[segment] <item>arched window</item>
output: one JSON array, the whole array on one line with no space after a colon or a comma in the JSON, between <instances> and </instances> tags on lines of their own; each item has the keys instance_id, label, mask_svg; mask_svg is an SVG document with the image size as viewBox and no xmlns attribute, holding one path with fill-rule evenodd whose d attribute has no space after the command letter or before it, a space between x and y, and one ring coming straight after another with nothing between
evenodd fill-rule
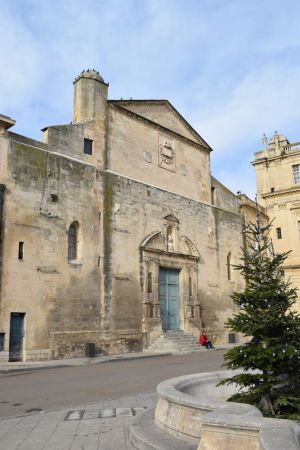
<instances>
[{"instance_id":1,"label":"arched window","mask_svg":"<svg viewBox=\"0 0 300 450\"><path fill-rule=\"evenodd\" d=\"M231 252L229 252L227 256L227 273L228 279L230 282L231 278Z\"/></svg>"},{"instance_id":2,"label":"arched window","mask_svg":"<svg viewBox=\"0 0 300 450\"><path fill-rule=\"evenodd\" d=\"M78 231L79 225L76 221L72 223L71 224L68 231L68 261L77 260L78 258Z\"/></svg>"}]
</instances>

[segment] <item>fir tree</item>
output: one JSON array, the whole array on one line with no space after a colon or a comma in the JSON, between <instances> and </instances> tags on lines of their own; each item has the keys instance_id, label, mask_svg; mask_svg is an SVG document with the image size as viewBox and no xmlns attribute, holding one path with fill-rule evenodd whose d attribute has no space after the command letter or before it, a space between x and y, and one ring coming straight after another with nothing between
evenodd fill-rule
<instances>
[{"instance_id":1,"label":"fir tree","mask_svg":"<svg viewBox=\"0 0 300 450\"><path fill-rule=\"evenodd\" d=\"M233 330L253 339L248 343L231 349L225 355L225 366L229 369L236 369L241 368L249 372L238 374L224 380L221 384L228 384L235 383L239 387L238 392L230 400L254 404L258 406L265 415L276 416L300 420L300 316L292 309L297 298L296 290L291 287L291 283L285 279L282 266L290 252L275 254L269 235L271 224L262 227L259 217L255 223L251 223L244 228L246 245L240 264L233 267L242 274L246 286L243 292L235 292L232 297L238 312L226 324Z\"/></svg>"}]
</instances>

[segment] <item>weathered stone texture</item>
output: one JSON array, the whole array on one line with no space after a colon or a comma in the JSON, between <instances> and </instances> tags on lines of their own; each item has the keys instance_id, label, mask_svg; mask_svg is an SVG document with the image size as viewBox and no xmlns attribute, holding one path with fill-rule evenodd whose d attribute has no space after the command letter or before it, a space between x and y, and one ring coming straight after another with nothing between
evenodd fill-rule
<instances>
[{"instance_id":1,"label":"weathered stone texture","mask_svg":"<svg viewBox=\"0 0 300 450\"><path fill-rule=\"evenodd\" d=\"M134 118L120 110L113 108L110 110L109 147L109 151L108 168L115 172L161 188L166 190L175 192L193 199L205 202L210 203L210 195L209 151L198 144L186 141L170 133L162 132L154 125L150 125ZM166 136L174 143L175 151L175 172L168 170L164 170L158 166L159 152L159 136ZM145 150L152 156L152 163L148 163L144 158ZM186 175L184 175L177 169L181 166L186 167Z\"/></svg>"},{"instance_id":2,"label":"weathered stone texture","mask_svg":"<svg viewBox=\"0 0 300 450\"><path fill-rule=\"evenodd\" d=\"M98 220L101 200L97 188L97 173L93 167L68 160L64 157L51 154L40 149L12 142L8 151L7 179L8 179L5 208L5 231L3 279L1 306L1 328L9 336L9 315L11 311L26 312L26 349L49 348L49 331L75 331L99 329L100 311L100 270L98 266L98 258L101 254L100 244L101 228ZM67 239L68 227L75 220L81 225L84 244L81 257L76 263L68 263L67 254ZM24 260L18 260L18 245L19 241L24 242Z\"/></svg>"},{"instance_id":3,"label":"weathered stone texture","mask_svg":"<svg viewBox=\"0 0 300 450\"><path fill-rule=\"evenodd\" d=\"M5 348L0 358L9 351L11 313L25 313L23 348L23 358L30 359L84 356L86 343L94 343L96 353L111 353L141 350L162 334L162 328L159 280L161 268L173 269L178 275L178 323L180 328L198 336L203 327L216 343L227 341L229 335L223 323L234 312L230 294L242 286L239 275L228 268L238 260L242 246L241 227L243 221L236 196L210 175L210 148L167 101L137 102L107 101L107 85L96 71L85 71L74 82L74 100L73 123L45 128L42 143L7 131L0 138L0 183L5 186L2 228L3 235L0 304L0 332L5 332ZM68 257L69 228L71 224L75 231L76 257ZM92 140L92 155L84 153L84 139ZM23 241L23 258L17 254Z\"/></svg>"}]
</instances>

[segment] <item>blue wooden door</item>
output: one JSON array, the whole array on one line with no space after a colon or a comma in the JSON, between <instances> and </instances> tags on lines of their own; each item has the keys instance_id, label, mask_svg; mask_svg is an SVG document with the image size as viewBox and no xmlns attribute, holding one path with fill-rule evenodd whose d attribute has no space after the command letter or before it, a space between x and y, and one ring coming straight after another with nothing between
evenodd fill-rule
<instances>
[{"instance_id":1,"label":"blue wooden door","mask_svg":"<svg viewBox=\"0 0 300 450\"><path fill-rule=\"evenodd\" d=\"M24 313L11 313L10 329L9 350L9 361L22 361L23 345L24 323Z\"/></svg>"},{"instance_id":2,"label":"blue wooden door","mask_svg":"<svg viewBox=\"0 0 300 450\"><path fill-rule=\"evenodd\" d=\"M179 271L170 269L160 269L160 310L163 330L179 330Z\"/></svg>"}]
</instances>

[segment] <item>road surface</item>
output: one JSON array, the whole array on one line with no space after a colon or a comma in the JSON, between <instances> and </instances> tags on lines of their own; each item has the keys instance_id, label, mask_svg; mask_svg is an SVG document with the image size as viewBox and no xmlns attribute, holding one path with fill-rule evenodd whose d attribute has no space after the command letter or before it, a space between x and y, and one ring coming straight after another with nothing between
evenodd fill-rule
<instances>
[{"instance_id":1,"label":"road surface","mask_svg":"<svg viewBox=\"0 0 300 450\"><path fill-rule=\"evenodd\" d=\"M21 371L5 374L0 374L0 417L5 417L28 414L39 411L48 411L78 405L97 402L145 393L154 392L158 383L166 379L192 373L222 370L223 352L215 350L208 350L186 355L176 355L133 360L115 361L105 363L74 367L52 368L30 371Z\"/></svg>"}]
</instances>

